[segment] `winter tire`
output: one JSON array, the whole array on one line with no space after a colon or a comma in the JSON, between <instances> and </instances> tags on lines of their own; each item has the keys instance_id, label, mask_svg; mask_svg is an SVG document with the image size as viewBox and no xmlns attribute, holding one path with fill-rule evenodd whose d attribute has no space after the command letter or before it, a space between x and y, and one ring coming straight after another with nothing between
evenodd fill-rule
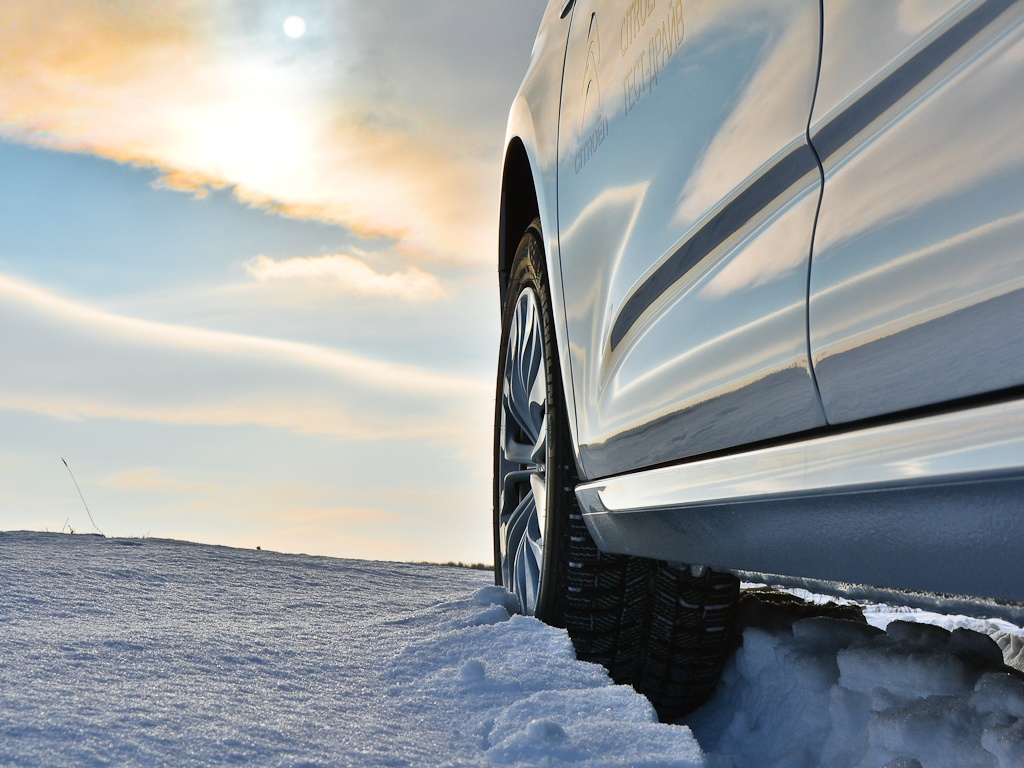
<instances>
[{"instance_id":1,"label":"winter tire","mask_svg":"<svg viewBox=\"0 0 1024 768\"><path fill-rule=\"evenodd\" d=\"M736 577L707 569L680 567L642 558L600 553L583 520L574 491L578 478L558 364L557 349L540 224L535 220L523 235L510 268L504 309L496 395L494 498L495 579L518 597L522 612L567 629L579 659L603 664L617 683L630 684L650 698L662 720L673 720L704 702L716 683L727 651L730 621L739 594Z\"/></svg>"}]
</instances>

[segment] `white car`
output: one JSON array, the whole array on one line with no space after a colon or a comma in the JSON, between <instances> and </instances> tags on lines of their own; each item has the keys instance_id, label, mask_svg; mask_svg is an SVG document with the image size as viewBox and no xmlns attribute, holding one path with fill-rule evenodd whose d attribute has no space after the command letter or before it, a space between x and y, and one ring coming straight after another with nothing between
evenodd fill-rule
<instances>
[{"instance_id":1,"label":"white car","mask_svg":"<svg viewBox=\"0 0 1024 768\"><path fill-rule=\"evenodd\" d=\"M499 258L503 321L497 392L494 518L497 578L518 596L525 612L567 627L581 658L606 664L617 681L635 684L668 719L702 702L719 674L740 577L840 594L1022 619L1024 605L1024 3L1007 0L550 0L509 120L501 197Z\"/></svg>"}]
</instances>

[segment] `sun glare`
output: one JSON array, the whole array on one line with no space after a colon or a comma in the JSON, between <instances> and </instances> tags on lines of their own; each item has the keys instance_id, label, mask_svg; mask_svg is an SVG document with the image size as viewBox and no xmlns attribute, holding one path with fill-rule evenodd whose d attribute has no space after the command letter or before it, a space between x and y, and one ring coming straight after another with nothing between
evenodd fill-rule
<instances>
[{"instance_id":1,"label":"sun glare","mask_svg":"<svg viewBox=\"0 0 1024 768\"><path fill-rule=\"evenodd\" d=\"M292 39L297 39L302 37L306 31L306 23L303 18L296 16L290 16L283 22L283 29L286 35Z\"/></svg>"}]
</instances>

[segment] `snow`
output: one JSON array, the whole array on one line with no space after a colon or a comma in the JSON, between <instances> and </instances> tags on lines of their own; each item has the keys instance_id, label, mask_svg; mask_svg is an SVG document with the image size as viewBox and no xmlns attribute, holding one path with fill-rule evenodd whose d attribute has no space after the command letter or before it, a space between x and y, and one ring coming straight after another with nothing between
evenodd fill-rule
<instances>
[{"instance_id":1,"label":"snow","mask_svg":"<svg viewBox=\"0 0 1024 768\"><path fill-rule=\"evenodd\" d=\"M710 702L687 720L705 751L708 768L818 768L913 768L1024 767L1024 674L1004 665L1004 653L999 640L1024 634L1006 623L869 606L867 622L832 616L805 616L805 609L792 614L756 612L747 619L741 646L728 663L721 682Z\"/></svg>"},{"instance_id":2,"label":"snow","mask_svg":"<svg viewBox=\"0 0 1024 768\"><path fill-rule=\"evenodd\" d=\"M577 661L565 633L513 612L509 595L490 584L490 574L465 569L277 554L160 540L34 533L0 533L0 766L194 766L239 764L263 766L706 766L710 768L911 768L1024 766L1024 674L1002 665L1004 658L1019 665L1022 630L1007 624L873 606L860 621L859 610L797 609L771 605L742 613L742 638L711 701L679 725L658 724L647 701L627 687L613 685L601 667Z\"/></svg>"},{"instance_id":3,"label":"snow","mask_svg":"<svg viewBox=\"0 0 1024 768\"><path fill-rule=\"evenodd\" d=\"M105 539L95 536L0 532L0 766L159 766L258 765L291 767L441 765L701 766L700 750L688 729L658 723L647 701L628 688L613 685L601 667L576 661L566 634L529 618L509 615L509 595L490 585L491 574L464 569L276 554L149 539Z\"/></svg>"}]
</instances>

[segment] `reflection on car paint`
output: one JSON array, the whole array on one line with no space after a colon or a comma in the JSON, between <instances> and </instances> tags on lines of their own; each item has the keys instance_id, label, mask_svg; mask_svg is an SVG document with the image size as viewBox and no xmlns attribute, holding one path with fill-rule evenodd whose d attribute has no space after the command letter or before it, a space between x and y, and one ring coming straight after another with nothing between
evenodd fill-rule
<instances>
[{"instance_id":1,"label":"reflection on car paint","mask_svg":"<svg viewBox=\"0 0 1024 768\"><path fill-rule=\"evenodd\" d=\"M801 145L790 152L726 204L707 221L649 275L628 298L614 321L610 336L610 344L613 352L642 314L699 262L715 251L778 198L784 195L809 174L817 174L818 164L813 151L807 145Z\"/></svg>"},{"instance_id":2,"label":"reflection on car paint","mask_svg":"<svg viewBox=\"0 0 1024 768\"><path fill-rule=\"evenodd\" d=\"M826 6L825 47L820 88L826 95L812 125L812 141L833 149L823 157L826 183L815 241L809 309L811 344L817 379L830 423L840 423L942 402L1024 384L1024 249L1024 131L1024 101L1015 96L1024 77L1024 5L990 1L945 15L934 5L937 17L925 34L908 29L879 52L872 63L861 50L857 68L867 83L851 83L842 58L848 28L892 21L870 17L859 2L835 2ZM866 103L889 108L883 115L861 115L841 132L830 127L851 110L841 105Z\"/></svg>"},{"instance_id":3,"label":"reflection on car paint","mask_svg":"<svg viewBox=\"0 0 1024 768\"><path fill-rule=\"evenodd\" d=\"M1013 5L1014 0L986 0L976 8L945 30L937 37L904 61L838 114L813 131L812 142L822 162L826 162L841 148L851 141L872 122L906 96ZM826 19L834 11L831 5L826 13Z\"/></svg>"},{"instance_id":4,"label":"reflection on car paint","mask_svg":"<svg viewBox=\"0 0 1024 768\"><path fill-rule=\"evenodd\" d=\"M563 368L572 379L581 467L588 477L748 441L761 427L776 435L825 423L808 362L805 307L811 239L821 177L806 138L815 83L820 22L817 1L656 4L642 25L634 15L631 44L622 56L622 7L609 0L579 0L574 9L563 82L579 83L596 58L589 56L592 13L601 34L614 34L603 42L596 77L602 85L625 82L642 51L657 53L656 86L627 109L628 100L603 98L600 116L586 103L580 89L563 90L559 144L558 249L570 360ZM577 155L600 123L607 119L600 148L577 175ZM728 149L717 138L731 133L742 150ZM695 425L694 412L702 423L718 420L718 431ZM762 183L753 182L767 167L778 166ZM653 42L668 33L669 47ZM693 178L708 178L708 185L692 185Z\"/></svg>"}]
</instances>

